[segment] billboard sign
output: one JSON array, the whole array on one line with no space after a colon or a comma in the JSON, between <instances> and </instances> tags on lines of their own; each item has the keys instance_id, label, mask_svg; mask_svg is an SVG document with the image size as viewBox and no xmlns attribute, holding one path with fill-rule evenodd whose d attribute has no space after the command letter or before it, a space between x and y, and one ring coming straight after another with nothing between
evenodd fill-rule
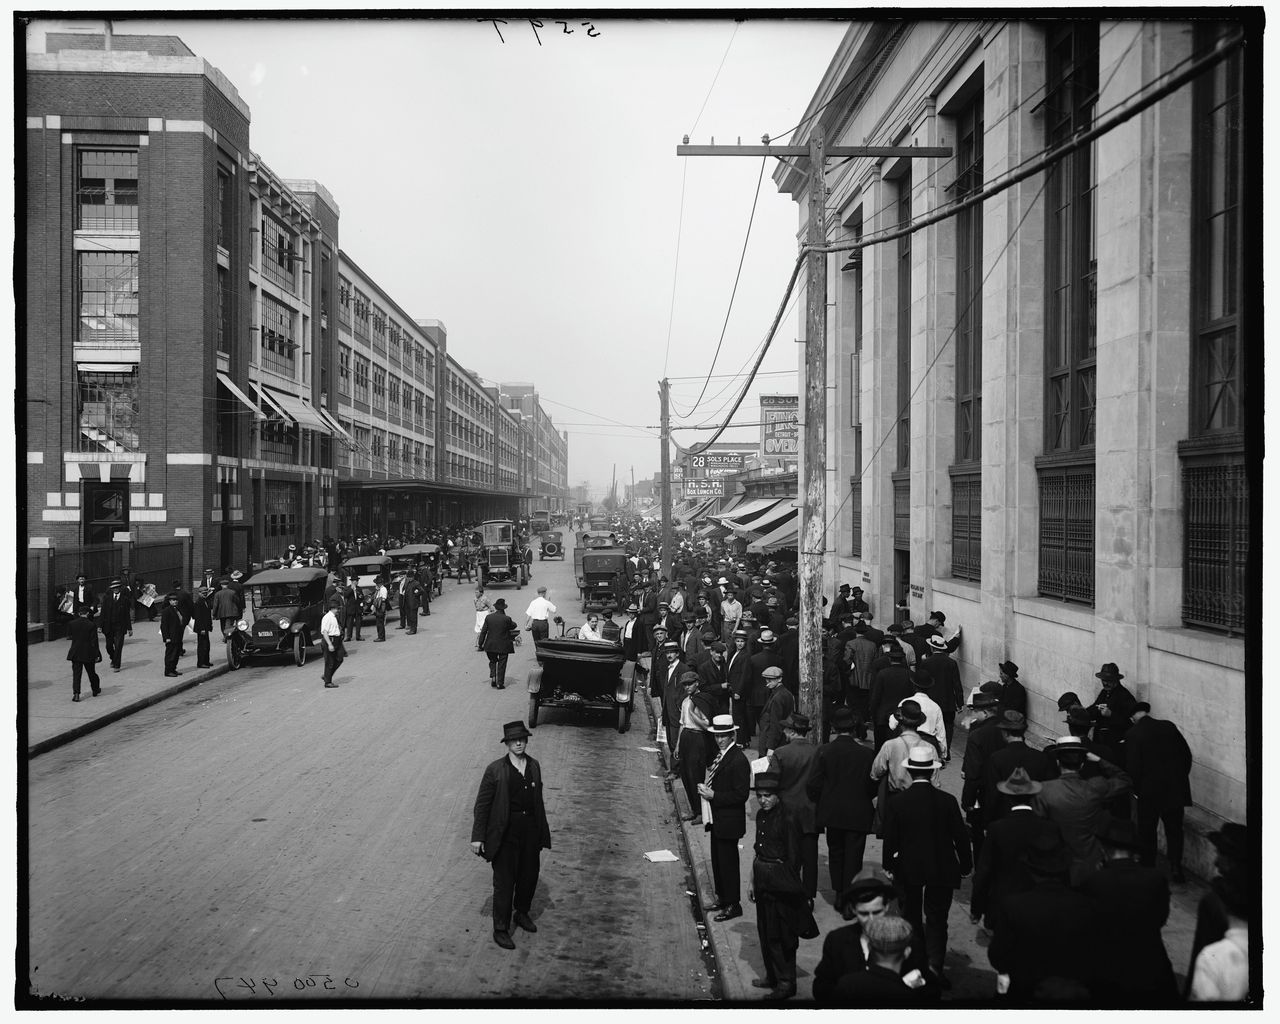
<instances>
[{"instance_id":1,"label":"billboard sign","mask_svg":"<svg viewBox=\"0 0 1280 1024\"><path fill-rule=\"evenodd\" d=\"M697 477L718 478L742 472L745 467L745 463L748 453L744 451L721 451L717 452L706 452L690 456L688 459L691 475Z\"/></svg>"},{"instance_id":2,"label":"billboard sign","mask_svg":"<svg viewBox=\"0 0 1280 1024\"><path fill-rule=\"evenodd\" d=\"M683 482L685 499L716 497L723 497L724 485L720 479L688 479Z\"/></svg>"},{"instance_id":3,"label":"billboard sign","mask_svg":"<svg viewBox=\"0 0 1280 1024\"><path fill-rule=\"evenodd\" d=\"M794 461L799 457L800 432L798 418L799 404L798 395L760 395L761 411L761 434L760 453L762 458L768 462Z\"/></svg>"}]
</instances>

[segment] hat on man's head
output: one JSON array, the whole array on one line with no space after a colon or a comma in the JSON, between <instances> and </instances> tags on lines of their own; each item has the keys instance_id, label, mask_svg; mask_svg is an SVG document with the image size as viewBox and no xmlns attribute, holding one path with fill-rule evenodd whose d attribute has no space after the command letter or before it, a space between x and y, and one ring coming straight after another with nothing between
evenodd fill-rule
<instances>
[{"instance_id":1,"label":"hat on man's head","mask_svg":"<svg viewBox=\"0 0 1280 1024\"><path fill-rule=\"evenodd\" d=\"M506 609L507 604L504 598L497 598L493 603L495 609Z\"/></svg>"},{"instance_id":2,"label":"hat on man's head","mask_svg":"<svg viewBox=\"0 0 1280 1024\"><path fill-rule=\"evenodd\" d=\"M633 601L625 609L627 613L638 613L639 609L638 605Z\"/></svg>"},{"instance_id":3,"label":"hat on man's head","mask_svg":"<svg viewBox=\"0 0 1280 1024\"><path fill-rule=\"evenodd\" d=\"M521 739L526 739L532 736L532 732L528 729L523 721L516 721L503 724L504 735L502 742L505 743Z\"/></svg>"},{"instance_id":4,"label":"hat on man's head","mask_svg":"<svg viewBox=\"0 0 1280 1024\"><path fill-rule=\"evenodd\" d=\"M759 793L777 793L780 787L780 773L772 771L765 771L755 775L752 781L752 788Z\"/></svg>"},{"instance_id":5,"label":"hat on man's head","mask_svg":"<svg viewBox=\"0 0 1280 1024\"><path fill-rule=\"evenodd\" d=\"M861 594L864 592L862 587L855 586L852 589L851 593L856 594Z\"/></svg>"},{"instance_id":6,"label":"hat on man's head","mask_svg":"<svg viewBox=\"0 0 1280 1024\"><path fill-rule=\"evenodd\" d=\"M696 684L699 680L699 677L697 671L685 671L680 674L678 682L682 685Z\"/></svg>"},{"instance_id":7,"label":"hat on man's head","mask_svg":"<svg viewBox=\"0 0 1280 1024\"><path fill-rule=\"evenodd\" d=\"M926 744L920 744L910 748L908 757L901 762L901 767L912 771L935 770L942 767L941 761L937 760L934 748Z\"/></svg>"},{"instance_id":8,"label":"hat on man's head","mask_svg":"<svg viewBox=\"0 0 1280 1024\"><path fill-rule=\"evenodd\" d=\"M906 661L906 653L897 642L893 642L888 652L888 656L891 661Z\"/></svg>"},{"instance_id":9,"label":"hat on man's head","mask_svg":"<svg viewBox=\"0 0 1280 1024\"><path fill-rule=\"evenodd\" d=\"M1052 877L1063 876L1069 873L1072 862L1071 854L1062 841L1060 835L1052 832L1041 832L1030 844L1024 855L1024 863L1029 870L1038 875Z\"/></svg>"},{"instance_id":10,"label":"hat on man's head","mask_svg":"<svg viewBox=\"0 0 1280 1024\"><path fill-rule=\"evenodd\" d=\"M794 626L798 626L799 622L799 619L797 615L792 614L786 618L785 623L788 627Z\"/></svg>"},{"instance_id":11,"label":"hat on man's head","mask_svg":"<svg viewBox=\"0 0 1280 1024\"><path fill-rule=\"evenodd\" d=\"M207 585L203 585L198 588L198 593L203 596L207 596L213 594L213 588Z\"/></svg>"},{"instance_id":12,"label":"hat on man's head","mask_svg":"<svg viewBox=\"0 0 1280 1024\"><path fill-rule=\"evenodd\" d=\"M681 649L679 644L675 641L669 640L663 642L660 646L660 650L666 653L679 653Z\"/></svg>"},{"instance_id":13,"label":"hat on man's head","mask_svg":"<svg viewBox=\"0 0 1280 1024\"><path fill-rule=\"evenodd\" d=\"M729 583L728 578L722 576L716 581L717 585L723 586Z\"/></svg>"},{"instance_id":14,"label":"hat on man's head","mask_svg":"<svg viewBox=\"0 0 1280 1024\"><path fill-rule=\"evenodd\" d=\"M240 570L236 569L231 572L230 577L232 581L237 581L243 578L243 574Z\"/></svg>"},{"instance_id":15,"label":"hat on man's head","mask_svg":"<svg viewBox=\"0 0 1280 1024\"><path fill-rule=\"evenodd\" d=\"M927 646L934 651L945 653L947 650L947 643L945 639L937 634L931 634L926 639Z\"/></svg>"},{"instance_id":16,"label":"hat on man's head","mask_svg":"<svg viewBox=\"0 0 1280 1024\"><path fill-rule=\"evenodd\" d=\"M997 728L1003 731L1020 735L1026 732L1027 726L1026 717L1022 713L1012 709L1004 709L998 717L996 723Z\"/></svg>"},{"instance_id":17,"label":"hat on man's head","mask_svg":"<svg viewBox=\"0 0 1280 1024\"><path fill-rule=\"evenodd\" d=\"M1131 820L1110 816L1095 830L1095 835L1105 845L1116 848L1130 850L1137 850L1141 848L1141 842L1138 836L1136 826Z\"/></svg>"},{"instance_id":18,"label":"hat on man's head","mask_svg":"<svg viewBox=\"0 0 1280 1024\"><path fill-rule=\"evenodd\" d=\"M945 613L935 610L928 613L928 619L933 620L941 624L945 624L946 618Z\"/></svg>"},{"instance_id":19,"label":"hat on man's head","mask_svg":"<svg viewBox=\"0 0 1280 1024\"><path fill-rule=\"evenodd\" d=\"M710 648L713 652L724 653L727 651L727 647L722 641L717 640L710 644Z\"/></svg>"},{"instance_id":20,"label":"hat on man's head","mask_svg":"<svg viewBox=\"0 0 1280 1024\"><path fill-rule=\"evenodd\" d=\"M726 735L736 730L732 715L725 714L723 715L718 715L713 718L708 730L711 734L718 735Z\"/></svg>"},{"instance_id":21,"label":"hat on man's head","mask_svg":"<svg viewBox=\"0 0 1280 1024\"><path fill-rule=\"evenodd\" d=\"M794 712L787 718L782 720L781 724L784 729L792 730L803 735L808 733L811 728L811 721L809 716Z\"/></svg>"},{"instance_id":22,"label":"hat on man's head","mask_svg":"<svg viewBox=\"0 0 1280 1024\"><path fill-rule=\"evenodd\" d=\"M903 630L902 625L896 622L889 625L886 630L887 633L895 635L899 635Z\"/></svg>"},{"instance_id":23,"label":"hat on man's head","mask_svg":"<svg viewBox=\"0 0 1280 1024\"><path fill-rule=\"evenodd\" d=\"M776 635L771 630L767 629L762 630L758 639L759 643L766 646L774 643L776 639Z\"/></svg>"},{"instance_id":24,"label":"hat on man's head","mask_svg":"<svg viewBox=\"0 0 1280 1024\"><path fill-rule=\"evenodd\" d=\"M783 672L781 668L776 666L771 666L764 669L762 674L764 679L769 680L779 680L782 678Z\"/></svg>"},{"instance_id":25,"label":"hat on man's head","mask_svg":"<svg viewBox=\"0 0 1280 1024\"><path fill-rule=\"evenodd\" d=\"M1046 752L1056 757L1060 757L1065 754L1070 754L1074 753L1083 755L1088 753L1088 749L1081 738L1076 736L1063 736L1045 748Z\"/></svg>"},{"instance_id":26,"label":"hat on man's head","mask_svg":"<svg viewBox=\"0 0 1280 1024\"><path fill-rule=\"evenodd\" d=\"M656 633L661 631L664 635L669 631L665 625L658 623L660 624L654 624L651 628L651 632Z\"/></svg>"},{"instance_id":27,"label":"hat on man's head","mask_svg":"<svg viewBox=\"0 0 1280 1024\"><path fill-rule=\"evenodd\" d=\"M971 707L976 710L981 710L994 708L999 705L999 698L994 694L980 689L972 694L971 703Z\"/></svg>"},{"instance_id":28,"label":"hat on man's head","mask_svg":"<svg viewBox=\"0 0 1280 1024\"><path fill-rule=\"evenodd\" d=\"M839 587L839 591L849 591L851 585L847 583L842 583Z\"/></svg>"},{"instance_id":29,"label":"hat on man's head","mask_svg":"<svg viewBox=\"0 0 1280 1024\"><path fill-rule=\"evenodd\" d=\"M1006 661L999 664L998 669L1005 674L1011 677L1017 677L1019 670L1018 666L1014 663L1010 661Z\"/></svg>"},{"instance_id":30,"label":"hat on man's head","mask_svg":"<svg viewBox=\"0 0 1280 1024\"><path fill-rule=\"evenodd\" d=\"M1068 691L1060 696L1057 701L1058 711L1065 711L1074 706L1082 706L1082 702L1078 695L1072 691Z\"/></svg>"},{"instance_id":31,"label":"hat on man's head","mask_svg":"<svg viewBox=\"0 0 1280 1024\"><path fill-rule=\"evenodd\" d=\"M909 619L904 619L901 624L901 628L903 633L914 631L915 627L913 620Z\"/></svg>"},{"instance_id":32,"label":"hat on man's head","mask_svg":"<svg viewBox=\"0 0 1280 1024\"><path fill-rule=\"evenodd\" d=\"M836 906L847 921L854 917L854 904L869 902L877 898L882 898L887 902L900 898L899 894L893 883L884 871L875 867L867 867L857 874L847 888L839 893Z\"/></svg>"},{"instance_id":33,"label":"hat on man's head","mask_svg":"<svg viewBox=\"0 0 1280 1024\"><path fill-rule=\"evenodd\" d=\"M659 609L664 608L670 609L670 603L667 601L661 601L658 604Z\"/></svg>"},{"instance_id":34,"label":"hat on man's head","mask_svg":"<svg viewBox=\"0 0 1280 1024\"><path fill-rule=\"evenodd\" d=\"M996 787L999 792L1012 796L1030 796L1039 793L1043 787L1041 783L1031 778L1023 766L1018 766L1010 774L1007 779L997 782Z\"/></svg>"},{"instance_id":35,"label":"hat on man's head","mask_svg":"<svg viewBox=\"0 0 1280 1024\"><path fill-rule=\"evenodd\" d=\"M109 581L108 588L117 588L122 586L122 581L118 578L114 578Z\"/></svg>"},{"instance_id":36,"label":"hat on man's head","mask_svg":"<svg viewBox=\"0 0 1280 1024\"><path fill-rule=\"evenodd\" d=\"M870 919L862 928L862 934L871 950L886 956L901 954L910 946L913 938L913 927L909 922L900 916L889 914L883 914Z\"/></svg>"},{"instance_id":37,"label":"hat on man's head","mask_svg":"<svg viewBox=\"0 0 1280 1024\"><path fill-rule=\"evenodd\" d=\"M547 591L547 587L544 585L542 585L537 588L537 594L545 594Z\"/></svg>"},{"instance_id":38,"label":"hat on man's head","mask_svg":"<svg viewBox=\"0 0 1280 1024\"><path fill-rule=\"evenodd\" d=\"M831 720L832 729L844 732L851 731L856 727L856 717L852 709L847 707L840 707L835 710Z\"/></svg>"},{"instance_id":39,"label":"hat on man's head","mask_svg":"<svg viewBox=\"0 0 1280 1024\"><path fill-rule=\"evenodd\" d=\"M734 638L748 639L750 634L745 629L737 628L732 631L731 636Z\"/></svg>"},{"instance_id":40,"label":"hat on man's head","mask_svg":"<svg viewBox=\"0 0 1280 1024\"><path fill-rule=\"evenodd\" d=\"M916 728L925 722L926 716L919 703L911 699L905 699L899 705L894 713L899 723L910 728Z\"/></svg>"},{"instance_id":41,"label":"hat on man's head","mask_svg":"<svg viewBox=\"0 0 1280 1024\"><path fill-rule=\"evenodd\" d=\"M1124 674L1119 672L1118 667L1116 663L1104 663L1099 672L1095 673L1096 677L1105 681L1113 680L1117 681L1124 678Z\"/></svg>"}]
</instances>

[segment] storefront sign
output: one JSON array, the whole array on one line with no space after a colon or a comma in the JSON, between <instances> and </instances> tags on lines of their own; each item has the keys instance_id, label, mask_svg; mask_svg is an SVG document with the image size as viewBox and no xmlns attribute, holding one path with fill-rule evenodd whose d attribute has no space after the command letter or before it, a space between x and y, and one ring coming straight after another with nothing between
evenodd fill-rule
<instances>
[{"instance_id":1,"label":"storefront sign","mask_svg":"<svg viewBox=\"0 0 1280 1024\"><path fill-rule=\"evenodd\" d=\"M798 459L800 435L798 416L799 404L798 395L760 395L761 432L760 453L763 460L774 462Z\"/></svg>"},{"instance_id":2,"label":"storefront sign","mask_svg":"<svg viewBox=\"0 0 1280 1024\"><path fill-rule=\"evenodd\" d=\"M724 492L724 483L718 479L687 479L683 485L685 498L690 499L694 498L721 497Z\"/></svg>"}]
</instances>

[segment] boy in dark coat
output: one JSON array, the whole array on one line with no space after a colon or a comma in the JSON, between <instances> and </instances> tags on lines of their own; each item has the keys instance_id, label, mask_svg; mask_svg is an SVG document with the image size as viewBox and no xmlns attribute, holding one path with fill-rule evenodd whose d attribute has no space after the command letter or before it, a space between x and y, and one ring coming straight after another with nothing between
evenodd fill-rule
<instances>
[{"instance_id":1,"label":"boy in dark coat","mask_svg":"<svg viewBox=\"0 0 1280 1024\"><path fill-rule=\"evenodd\" d=\"M756 903L757 932L765 968L765 978L752 980L753 987L773 989L766 999L783 1000L796 994L796 958L799 936L809 914L800 876L801 858L799 825L794 816L781 802L778 794L780 779L777 773L766 770L755 777L754 786L759 804L749 898Z\"/></svg>"},{"instance_id":2,"label":"boy in dark coat","mask_svg":"<svg viewBox=\"0 0 1280 1024\"><path fill-rule=\"evenodd\" d=\"M510 933L511 923L531 933L538 931L529 914L539 875L540 849L551 849L551 839L545 811L540 763L526 754L527 740L532 734L521 720L504 724L504 741L509 753L486 766L473 809L473 825L470 844L473 852L491 863L493 870L493 890L492 911L494 941L503 948L515 949Z\"/></svg>"}]
</instances>

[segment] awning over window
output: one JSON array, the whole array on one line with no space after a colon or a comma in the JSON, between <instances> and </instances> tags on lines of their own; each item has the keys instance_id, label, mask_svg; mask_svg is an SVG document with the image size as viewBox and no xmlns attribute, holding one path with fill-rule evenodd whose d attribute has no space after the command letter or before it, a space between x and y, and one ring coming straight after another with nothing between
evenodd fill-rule
<instances>
[{"instance_id":1,"label":"awning over window","mask_svg":"<svg viewBox=\"0 0 1280 1024\"><path fill-rule=\"evenodd\" d=\"M218 380L232 395L253 412L255 420L267 419L265 415L256 403L245 394L226 374L219 372L216 375Z\"/></svg>"},{"instance_id":2,"label":"awning over window","mask_svg":"<svg viewBox=\"0 0 1280 1024\"><path fill-rule=\"evenodd\" d=\"M770 533L785 522L794 520L799 510L793 506L793 499L783 499L777 506L755 519L745 527L741 526L734 528L734 533L741 537L755 538Z\"/></svg>"},{"instance_id":3,"label":"awning over window","mask_svg":"<svg viewBox=\"0 0 1280 1024\"><path fill-rule=\"evenodd\" d=\"M792 510L792 516L777 525L774 530L750 542L747 547L748 553L767 553L786 548L796 548L798 544L798 510Z\"/></svg>"},{"instance_id":4,"label":"awning over window","mask_svg":"<svg viewBox=\"0 0 1280 1024\"><path fill-rule=\"evenodd\" d=\"M735 532L741 529L754 529L754 523L782 503L790 504L792 498L758 498L740 505L728 514L723 512L710 518L721 523L725 527Z\"/></svg>"},{"instance_id":5,"label":"awning over window","mask_svg":"<svg viewBox=\"0 0 1280 1024\"><path fill-rule=\"evenodd\" d=\"M289 419L295 422L300 426L324 434L332 435L334 432L330 426L318 413L316 409L303 399L262 385L258 391L268 403L276 407Z\"/></svg>"},{"instance_id":6,"label":"awning over window","mask_svg":"<svg viewBox=\"0 0 1280 1024\"><path fill-rule=\"evenodd\" d=\"M329 424L334 435L344 442L350 450L355 451L360 449L352 436L331 413L321 408L316 408L316 412Z\"/></svg>"}]
</instances>

